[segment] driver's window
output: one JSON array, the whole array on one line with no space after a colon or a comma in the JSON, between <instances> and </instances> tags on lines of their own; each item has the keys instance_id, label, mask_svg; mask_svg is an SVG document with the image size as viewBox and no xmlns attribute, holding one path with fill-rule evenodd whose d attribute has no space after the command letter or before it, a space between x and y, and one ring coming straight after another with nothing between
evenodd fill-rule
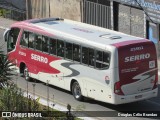
<instances>
[{"instance_id":1,"label":"driver's window","mask_svg":"<svg viewBox=\"0 0 160 120\"><path fill-rule=\"evenodd\" d=\"M8 49L8 52L13 50L15 47L17 40L20 30L19 28L11 28L11 29L9 33L7 45Z\"/></svg>"}]
</instances>

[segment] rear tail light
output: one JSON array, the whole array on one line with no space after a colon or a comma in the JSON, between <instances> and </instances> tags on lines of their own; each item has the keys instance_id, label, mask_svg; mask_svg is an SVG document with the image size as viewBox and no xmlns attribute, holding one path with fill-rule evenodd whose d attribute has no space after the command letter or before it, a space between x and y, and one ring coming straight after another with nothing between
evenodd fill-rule
<instances>
[{"instance_id":1,"label":"rear tail light","mask_svg":"<svg viewBox=\"0 0 160 120\"><path fill-rule=\"evenodd\" d=\"M158 75L157 73L155 79L153 89L156 89L158 86Z\"/></svg>"},{"instance_id":2,"label":"rear tail light","mask_svg":"<svg viewBox=\"0 0 160 120\"><path fill-rule=\"evenodd\" d=\"M116 82L114 88L114 93L120 95L124 95L123 91L122 93L120 82Z\"/></svg>"}]
</instances>

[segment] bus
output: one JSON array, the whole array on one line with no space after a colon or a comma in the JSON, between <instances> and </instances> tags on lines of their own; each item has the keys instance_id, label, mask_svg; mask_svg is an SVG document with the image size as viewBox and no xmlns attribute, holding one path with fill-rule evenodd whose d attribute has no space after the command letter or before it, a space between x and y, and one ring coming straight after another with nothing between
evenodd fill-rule
<instances>
[{"instance_id":1,"label":"bus","mask_svg":"<svg viewBox=\"0 0 160 120\"><path fill-rule=\"evenodd\" d=\"M18 72L27 80L36 79L45 83L49 82L52 85L70 91L75 99L81 101L84 97L93 99L95 100L112 104L121 104L133 102L148 99L157 96L158 88L158 76L157 59L156 48L153 42L144 38L137 37L111 30L87 24L70 20L59 18L44 18L42 19L34 19L22 21L13 24L5 31L4 36L5 41L7 41L7 48L9 60L14 60Z\"/></svg>"}]
</instances>

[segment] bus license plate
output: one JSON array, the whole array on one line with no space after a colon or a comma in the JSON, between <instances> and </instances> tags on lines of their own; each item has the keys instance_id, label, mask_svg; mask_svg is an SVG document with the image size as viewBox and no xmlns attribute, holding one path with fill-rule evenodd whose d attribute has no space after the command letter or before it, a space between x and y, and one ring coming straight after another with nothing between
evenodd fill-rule
<instances>
[{"instance_id":1,"label":"bus license plate","mask_svg":"<svg viewBox=\"0 0 160 120\"><path fill-rule=\"evenodd\" d=\"M142 95L139 95L135 96L135 100L136 99L142 98Z\"/></svg>"}]
</instances>

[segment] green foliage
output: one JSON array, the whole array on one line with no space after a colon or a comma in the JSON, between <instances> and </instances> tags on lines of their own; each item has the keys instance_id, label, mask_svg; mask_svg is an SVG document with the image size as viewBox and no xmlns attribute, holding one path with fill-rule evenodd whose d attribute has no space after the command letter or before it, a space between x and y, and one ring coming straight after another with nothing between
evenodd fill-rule
<instances>
[{"instance_id":1,"label":"green foliage","mask_svg":"<svg viewBox=\"0 0 160 120\"><path fill-rule=\"evenodd\" d=\"M35 111L33 112L38 111L47 111L45 110L44 110L44 106L39 103L35 100L29 96L29 98L24 97L24 92L14 84L11 84L6 87L7 88L2 88L0 91L0 111L19 111L24 112L28 111L30 112Z\"/></svg>"},{"instance_id":2,"label":"green foliage","mask_svg":"<svg viewBox=\"0 0 160 120\"><path fill-rule=\"evenodd\" d=\"M11 13L10 10L8 10L0 8L0 16L5 17L6 15Z\"/></svg>"},{"instance_id":3,"label":"green foliage","mask_svg":"<svg viewBox=\"0 0 160 120\"><path fill-rule=\"evenodd\" d=\"M8 81L10 81L12 76L14 75L13 73L14 69L15 71L13 61L9 61L8 58L8 56L4 54L3 55L3 51L0 51L0 83L3 83L8 84Z\"/></svg>"},{"instance_id":4,"label":"green foliage","mask_svg":"<svg viewBox=\"0 0 160 120\"><path fill-rule=\"evenodd\" d=\"M68 114L58 111L55 110L51 108L50 107L48 112L48 106L41 105L39 102L38 104L38 102L40 98L34 99L29 96L29 98L24 97L24 92L20 89L14 84L11 84L6 87L7 88L2 88L0 91L0 111L17 111L26 112L26 111L30 112L34 111L33 112L37 111L44 112L45 115L46 113L46 116L52 116L52 112L54 111L54 114L61 117L56 117L38 118L30 118L30 120L62 120L81 120L77 118L75 118L71 113L68 117ZM28 120L25 118L16 118L16 120Z\"/></svg>"},{"instance_id":5,"label":"green foliage","mask_svg":"<svg viewBox=\"0 0 160 120\"><path fill-rule=\"evenodd\" d=\"M13 71L16 69L13 69L14 67L13 61L9 61L8 58L8 56L2 53L4 52L0 51L0 89L0 111L19 111L23 112L30 111L28 112L36 111L40 111L43 112L44 110L46 114L46 111L56 111L47 106L41 105L39 102L40 98L34 99L29 96L29 98L24 97L24 91L23 91L15 85L13 81L11 80L14 74L13 75ZM36 120L34 119L41 120L77 120L77 118L76 118L70 114L67 115L67 114L60 112L58 113L64 117L41 118L29 118L31 120ZM16 118L16 120L27 120L28 118ZM47 109L48 108L50 109Z\"/></svg>"}]
</instances>

